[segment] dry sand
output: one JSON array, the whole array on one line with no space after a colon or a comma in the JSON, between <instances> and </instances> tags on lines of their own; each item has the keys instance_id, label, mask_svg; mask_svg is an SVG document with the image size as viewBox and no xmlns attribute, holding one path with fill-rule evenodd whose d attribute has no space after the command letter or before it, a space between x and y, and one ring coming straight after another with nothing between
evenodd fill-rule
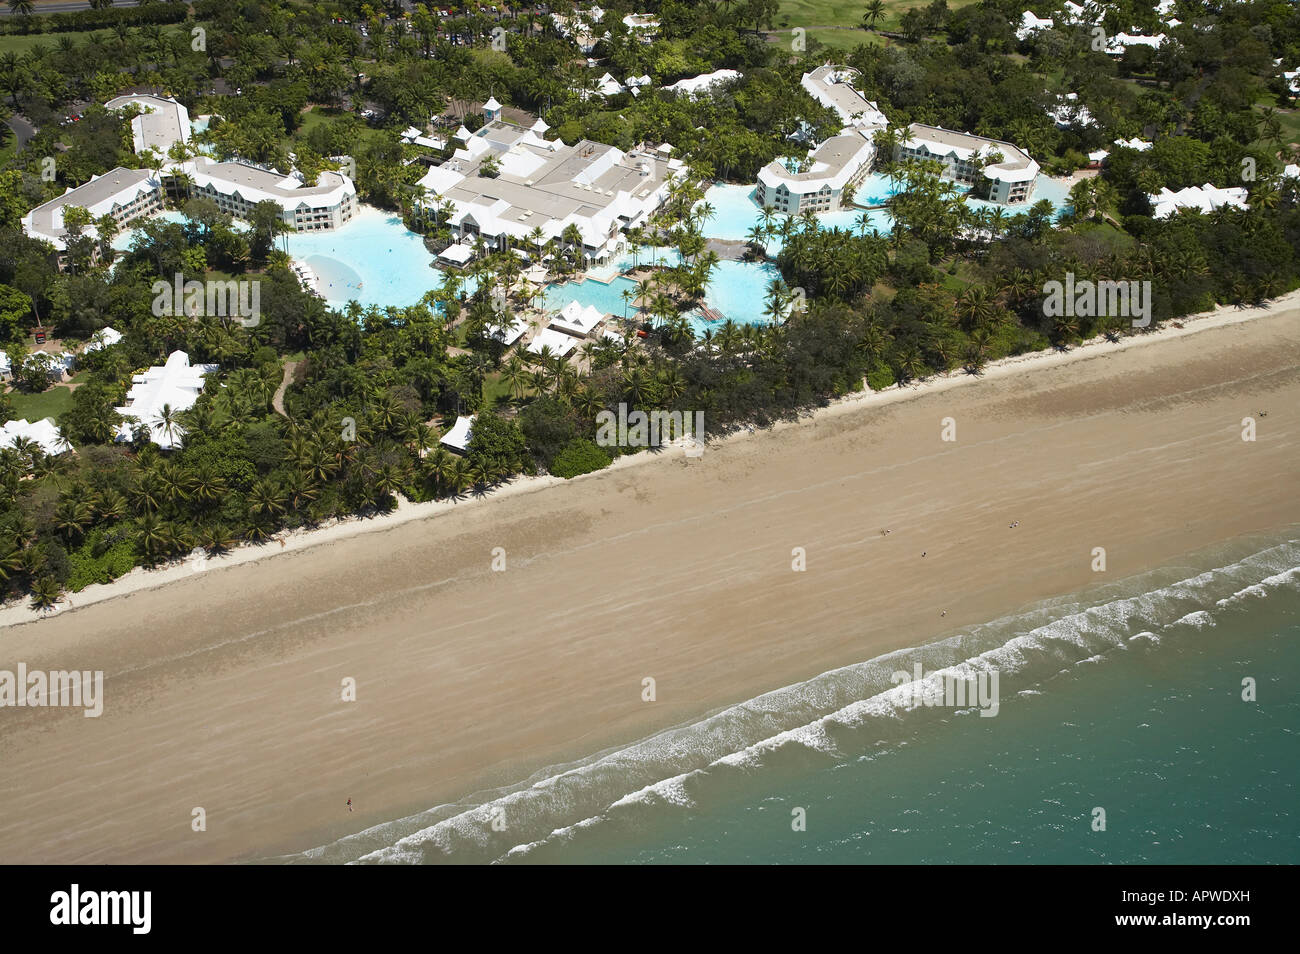
<instances>
[{"instance_id":1,"label":"dry sand","mask_svg":"<svg viewBox=\"0 0 1300 954\"><path fill-rule=\"evenodd\" d=\"M551 481L524 482L483 502L410 508L382 521L348 523L271 548L241 552L201 573L142 574L75 599L78 608L0 634L0 668L104 669L105 713L99 720L55 709L0 709L0 862L189 862L231 860L302 849L651 732L775 688L1098 582L1091 550L1106 547L1110 580L1136 573L1223 541L1300 521L1300 313L1294 297L1262 313L1227 310L1159 335L1004 363L979 380L955 376L928 387L844 402L797 424L711 446L698 461L670 452L536 492ZM641 702L641 680L656 678L658 702ZM1257 416L1258 440L1242 441L1242 418ZM341 682L356 679L358 702L340 702ZM190 831L194 807L207 810L207 832ZM790 569L795 547L807 550L807 572ZM490 570L494 547L505 548L507 571ZM957 441L941 440L942 419L955 419Z\"/></svg>"}]
</instances>

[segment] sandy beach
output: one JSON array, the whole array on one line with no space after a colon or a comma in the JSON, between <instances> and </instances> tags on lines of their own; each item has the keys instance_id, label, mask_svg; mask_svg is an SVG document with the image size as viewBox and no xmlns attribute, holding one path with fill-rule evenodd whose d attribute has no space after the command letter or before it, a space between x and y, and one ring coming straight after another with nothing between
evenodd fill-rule
<instances>
[{"instance_id":1,"label":"sandy beach","mask_svg":"<svg viewBox=\"0 0 1300 954\"><path fill-rule=\"evenodd\" d=\"M795 423L711 444L699 460L674 452L642 456L575 481L525 480L479 500L405 507L387 518L350 522L192 567L144 573L72 596L71 607L37 622L23 606L0 610L0 668L104 670L104 716L54 709L1 709L0 862L205 862L249 859L298 850L618 744L801 679L1000 615L1024 604L1166 564L1183 554L1300 522L1300 308L1294 295L1266 310L1226 309L1152 335L1002 362L977 379L957 374L919 388L857 396ZM656 679L657 702L642 702L642 679ZM207 831L190 829L195 807L206 811ZM1106 549L1106 573L1093 572L1095 547ZM356 680L356 702L340 700L346 679ZM1241 439L1245 417L1255 418L1256 440ZM806 553L806 571L791 570L796 548ZM493 571L494 548L504 549L506 569Z\"/></svg>"}]
</instances>

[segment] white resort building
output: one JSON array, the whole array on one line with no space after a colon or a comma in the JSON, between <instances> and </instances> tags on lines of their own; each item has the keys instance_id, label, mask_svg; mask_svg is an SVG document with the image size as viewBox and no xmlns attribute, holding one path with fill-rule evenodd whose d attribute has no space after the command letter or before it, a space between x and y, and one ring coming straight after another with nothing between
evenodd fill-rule
<instances>
[{"instance_id":1,"label":"white resort building","mask_svg":"<svg viewBox=\"0 0 1300 954\"><path fill-rule=\"evenodd\" d=\"M799 166L775 160L759 171L755 197L760 205L783 214L797 215L809 209L819 213L840 209L845 187L858 184L871 169L875 154L874 144L865 131L852 130L824 141L809 154L811 165L801 171Z\"/></svg>"},{"instance_id":2,"label":"white resort building","mask_svg":"<svg viewBox=\"0 0 1300 954\"><path fill-rule=\"evenodd\" d=\"M972 186L983 178L989 182L989 200L1001 204L1020 204L1028 202L1032 195L1039 166L1027 153L1010 143L922 124L915 123L908 127L911 138L896 145L895 154L897 159L939 160L943 165L943 177ZM980 168L979 162L991 157L997 159Z\"/></svg>"},{"instance_id":3,"label":"white resort building","mask_svg":"<svg viewBox=\"0 0 1300 954\"><path fill-rule=\"evenodd\" d=\"M70 206L85 208L93 220L109 214L120 230L136 219L150 215L163 209L162 182L148 169L135 170L118 167L34 208L21 220L24 231L29 237L50 243L59 254L59 267L64 265L68 231L64 221L64 210ZM98 239L98 232L93 224L84 229L83 234Z\"/></svg>"},{"instance_id":4,"label":"white resort building","mask_svg":"<svg viewBox=\"0 0 1300 954\"><path fill-rule=\"evenodd\" d=\"M270 201L280 206L284 225L295 231L313 231L337 228L351 219L358 209L355 188L349 177L338 171L322 171L315 186L308 186L296 175L284 175L272 169L243 161L219 161L207 156L199 155L183 163L168 161L161 173L164 183L174 191L186 191L189 196L212 199L227 214L246 220L257 202ZM187 108L173 99L145 94L116 97L105 105L110 109L120 110L130 106L139 106L144 112L132 120L133 142L136 153L149 149L166 159L173 143L190 141L191 127Z\"/></svg>"},{"instance_id":5,"label":"white resort building","mask_svg":"<svg viewBox=\"0 0 1300 954\"><path fill-rule=\"evenodd\" d=\"M669 178L684 172L682 160L670 158L670 149L641 146L627 153L613 146L584 140L573 146L544 138L548 127L541 119L527 129L498 118L494 118L473 134L463 127L455 134L460 146L449 160L430 169L420 183L428 196L426 208L430 213L451 202L453 211L447 220L457 244L445 249L440 258L458 265L468 261L479 237L491 248L530 250L538 233L542 244L565 241L562 236L571 225L577 228L586 262L602 262L625 248L623 229L643 225L667 198ZM500 113L488 109L495 101L483 108L491 118Z\"/></svg>"},{"instance_id":6,"label":"white resort building","mask_svg":"<svg viewBox=\"0 0 1300 954\"><path fill-rule=\"evenodd\" d=\"M128 420L119 426L115 436L118 441L132 441L136 429L142 425L148 428L150 440L161 448L168 450L180 445L186 431L176 423L164 421L161 413L165 407L175 414L189 409L196 403L204 387L205 375L218 371L216 364L200 364L191 366L188 355L178 350L171 353L163 366L152 366L143 373L135 375L124 406L115 408L118 413Z\"/></svg>"},{"instance_id":7,"label":"white resort building","mask_svg":"<svg viewBox=\"0 0 1300 954\"><path fill-rule=\"evenodd\" d=\"M889 121L875 103L865 99L851 84L857 75L855 70L828 64L804 75L800 84L818 103L836 111L844 125L839 135L828 138L813 149L806 162L797 164L788 160L774 160L759 171L755 197L760 206L795 216L806 210L825 212L841 208L845 188L855 186L871 171L876 153L873 138L876 131L886 128Z\"/></svg>"},{"instance_id":8,"label":"white resort building","mask_svg":"<svg viewBox=\"0 0 1300 954\"><path fill-rule=\"evenodd\" d=\"M138 154L149 148L165 160L171 147L176 141L189 142L192 132L187 108L174 99L146 94L120 96L109 100L105 104L106 109L120 111L133 106L142 111L131 120L134 153Z\"/></svg>"},{"instance_id":9,"label":"white resort building","mask_svg":"<svg viewBox=\"0 0 1300 954\"><path fill-rule=\"evenodd\" d=\"M304 232L335 229L351 219L358 209L355 187L349 177L338 171L321 171L316 185L309 186L296 176L287 176L254 164L236 161L219 162L205 157L198 157L172 169L189 177L189 196L211 199L226 213L245 220L258 203L268 201L279 206L283 223L293 231Z\"/></svg>"}]
</instances>

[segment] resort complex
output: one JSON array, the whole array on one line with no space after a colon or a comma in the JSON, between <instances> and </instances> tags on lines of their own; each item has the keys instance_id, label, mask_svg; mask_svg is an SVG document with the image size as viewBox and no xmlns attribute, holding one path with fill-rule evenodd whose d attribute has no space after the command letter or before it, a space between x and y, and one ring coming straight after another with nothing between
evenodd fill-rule
<instances>
[{"instance_id":1,"label":"resort complex","mask_svg":"<svg viewBox=\"0 0 1300 954\"><path fill-rule=\"evenodd\" d=\"M444 202L455 208L447 219L455 244L441 253L442 259L458 265L470 260L480 239L488 248L503 251L512 247L525 251L537 245L559 242L580 246L584 261L601 264L626 247L625 229L644 225L666 198L669 179L684 172L684 165L665 148L642 145L628 152L584 139L569 147L561 140L544 138L548 128L540 119L530 128L521 128L499 118L499 105L492 99L484 108L486 123L474 134L463 128L456 133L457 148L451 158L430 170L419 182L428 197L426 210L435 215Z\"/></svg>"},{"instance_id":2,"label":"resort complex","mask_svg":"<svg viewBox=\"0 0 1300 954\"><path fill-rule=\"evenodd\" d=\"M829 64L803 75L801 87L820 104L834 110L844 125L840 135L830 137L814 147L805 159L777 159L762 168L758 176L755 197L758 204L782 214L798 215L805 211L828 212L843 207L845 198L853 196L853 189L871 171L876 154L873 136L888 127L888 120L875 103L866 100L852 85L856 71Z\"/></svg>"}]
</instances>

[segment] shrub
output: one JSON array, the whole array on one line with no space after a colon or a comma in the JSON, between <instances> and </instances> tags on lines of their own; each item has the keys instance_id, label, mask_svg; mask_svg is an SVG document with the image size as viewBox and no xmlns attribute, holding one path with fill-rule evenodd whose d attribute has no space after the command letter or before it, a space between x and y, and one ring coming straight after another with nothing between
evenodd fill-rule
<instances>
[{"instance_id":1,"label":"shrub","mask_svg":"<svg viewBox=\"0 0 1300 954\"><path fill-rule=\"evenodd\" d=\"M90 584L107 583L128 572L134 567L134 546L130 539L122 539L98 556L93 553L95 547L89 539L81 548L69 555L69 572L66 584L70 591L80 591Z\"/></svg>"},{"instance_id":2,"label":"shrub","mask_svg":"<svg viewBox=\"0 0 1300 954\"><path fill-rule=\"evenodd\" d=\"M880 391L892 386L895 382L894 374L890 368L882 365L877 365L866 376L869 387L874 391Z\"/></svg>"},{"instance_id":3,"label":"shrub","mask_svg":"<svg viewBox=\"0 0 1300 954\"><path fill-rule=\"evenodd\" d=\"M587 439L579 438L569 442L553 459L551 473L556 476L567 479L586 473L602 469L610 465L611 459L604 449Z\"/></svg>"}]
</instances>

